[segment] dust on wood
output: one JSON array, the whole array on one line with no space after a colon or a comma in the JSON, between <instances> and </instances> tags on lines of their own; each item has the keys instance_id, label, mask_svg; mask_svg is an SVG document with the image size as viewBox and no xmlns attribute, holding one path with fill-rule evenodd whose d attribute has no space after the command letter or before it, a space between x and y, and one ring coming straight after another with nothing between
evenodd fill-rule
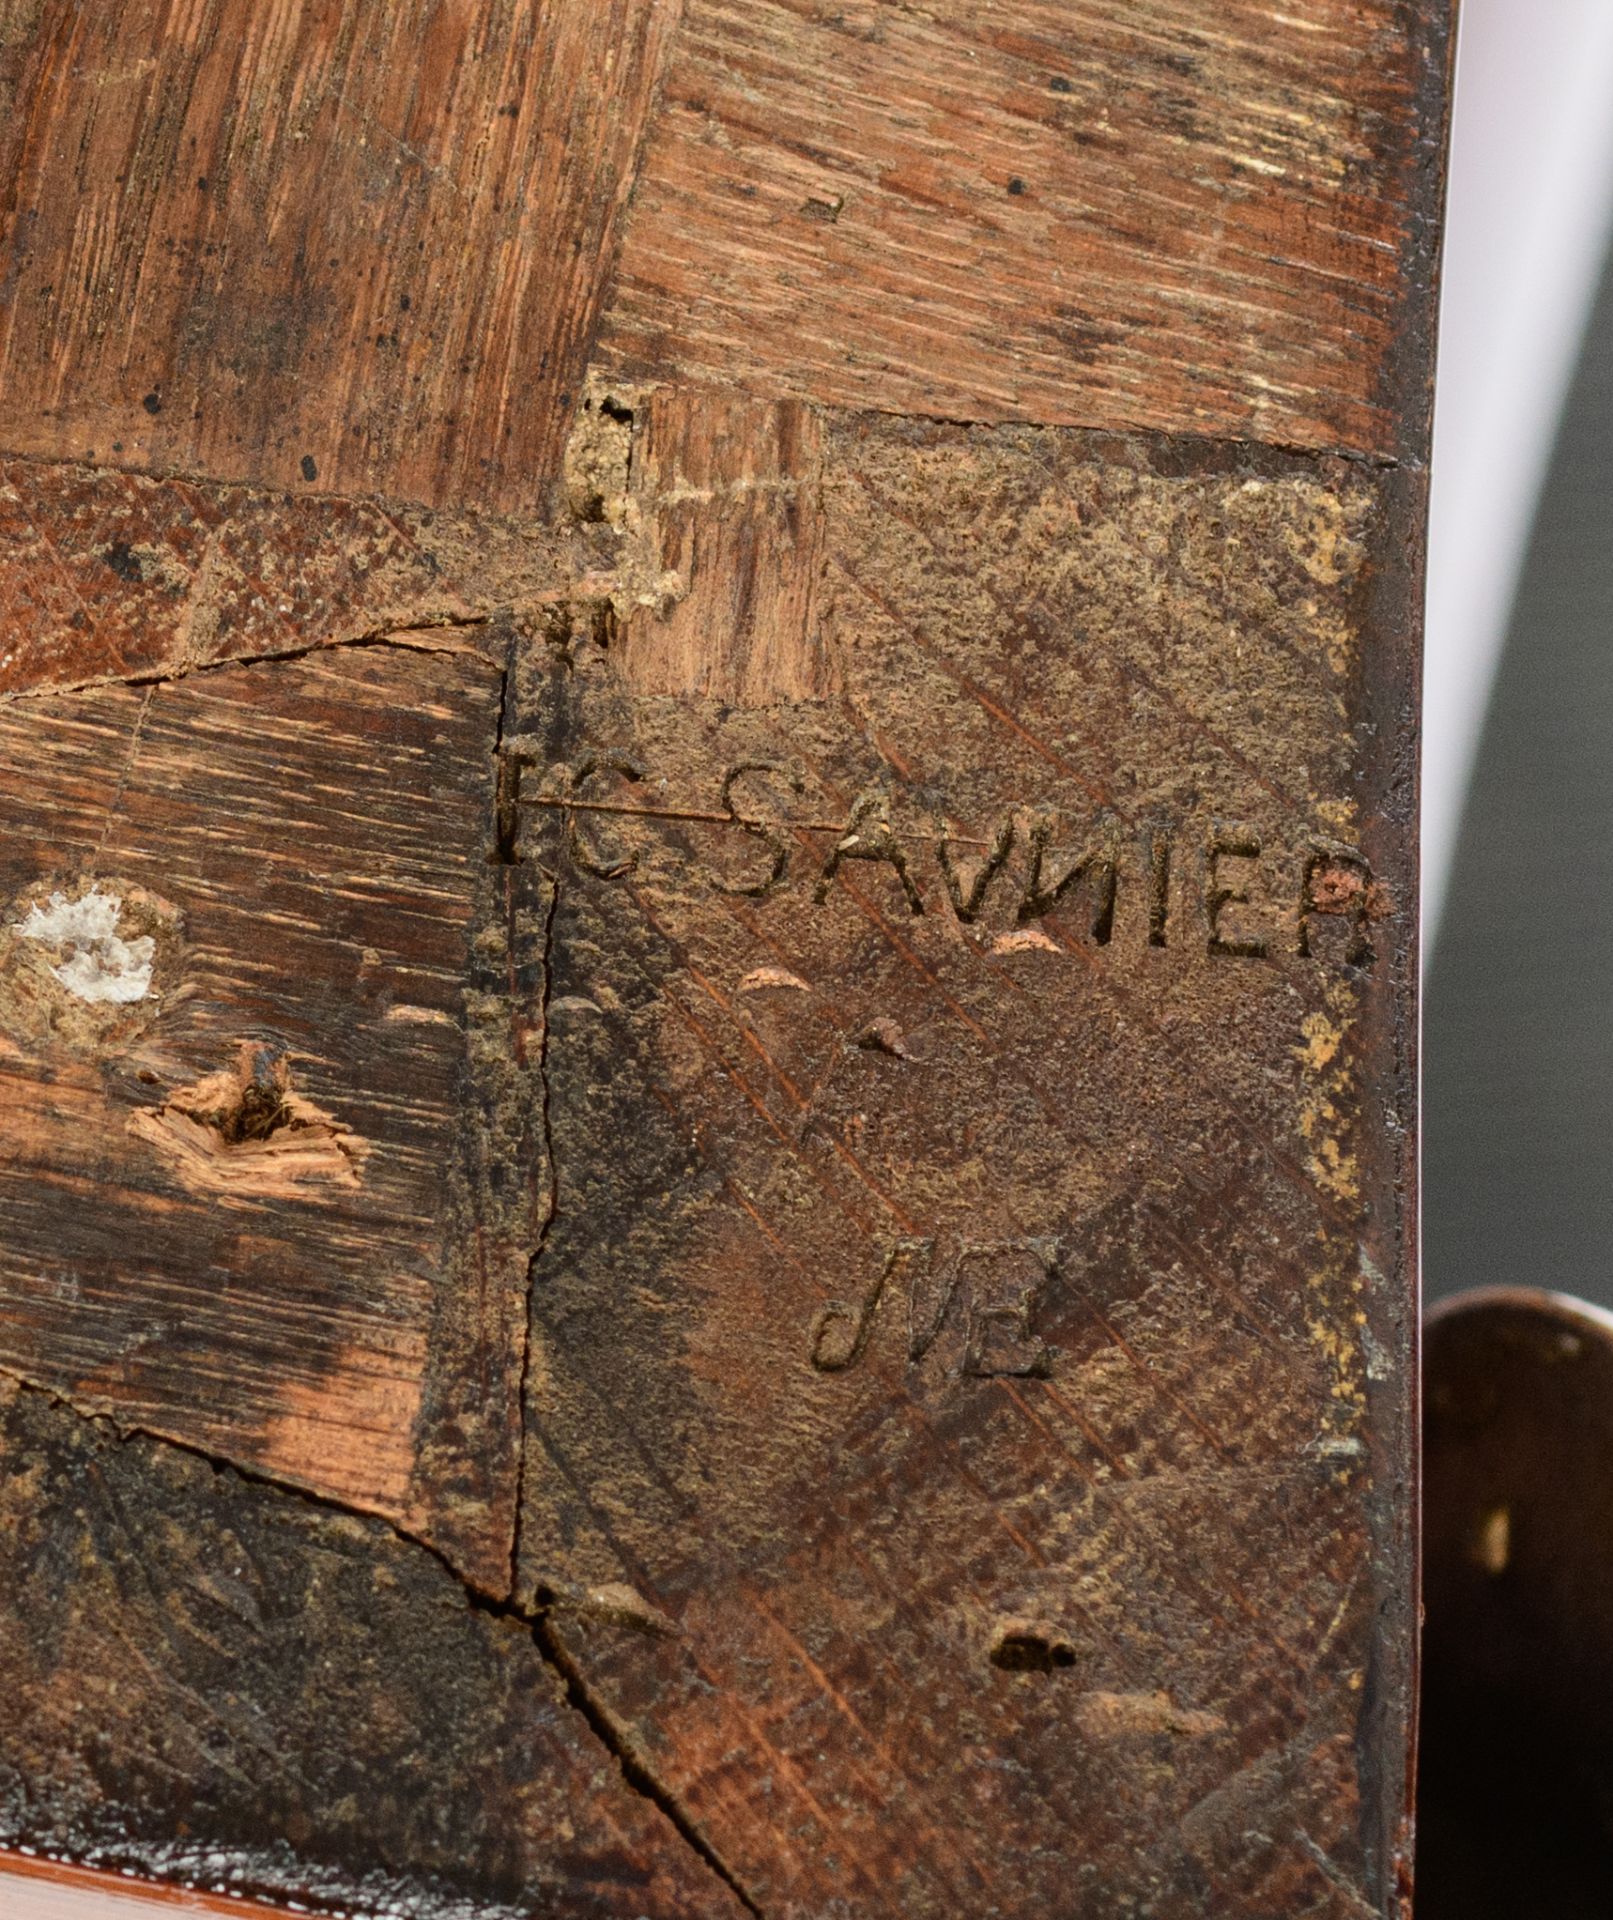
<instances>
[{"instance_id":1,"label":"dust on wood","mask_svg":"<svg viewBox=\"0 0 1613 1920\"><path fill-rule=\"evenodd\" d=\"M601 1747L521 1619L471 1605L457 1580L425 1550L387 1531L147 1439L120 1442L111 1427L0 1378L0 1668L9 1708L0 1719L0 1842L222 1891L330 1910L517 1920L536 1911L587 1914L591 1920L742 1920L743 1906Z\"/></svg>"},{"instance_id":2,"label":"dust on wood","mask_svg":"<svg viewBox=\"0 0 1613 1920\"><path fill-rule=\"evenodd\" d=\"M500 652L483 630L500 609L599 596L618 586L619 544L609 531L572 520L439 511L397 502L299 499L256 489L13 460L0 462L0 539L7 561L0 579L0 698L111 682L167 679L237 661L266 660L382 638L428 650Z\"/></svg>"},{"instance_id":3,"label":"dust on wood","mask_svg":"<svg viewBox=\"0 0 1613 1920\"><path fill-rule=\"evenodd\" d=\"M0 1835L181 1878L201 1870L324 1908L660 1915L1394 1913L1405 1895L1412 1585L1415 620L1447 9L1435 0L1144 6L693 0L107 4L23 0L0 28L0 1372L37 1385L0 1392Z\"/></svg>"},{"instance_id":4,"label":"dust on wood","mask_svg":"<svg viewBox=\"0 0 1613 1920\"><path fill-rule=\"evenodd\" d=\"M815 603L820 575L821 469L818 415L795 402L718 401L710 394L655 393L645 409L634 480L646 531L666 581L659 601L633 607L622 631L623 672L646 693L713 697L744 705L820 698L831 689Z\"/></svg>"},{"instance_id":5,"label":"dust on wood","mask_svg":"<svg viewBox=\"0 0 1613 1920\"><path fill-rule=\"evenodd\" d=\"M816 695L727 678L704 695L646 674L656 614L622 645L583 634L515 675L520 856L551 873L549 1127L556 1205L534 1281L520 1599L524 1604L621 1582L677 1629L660 1639L576 1610L553 1629L635 1751L654 1751L667 1781L766 1911L967 1912L1010 1882L1027 1911L1058 1906L1076 1858L1081 1886L1202 1885L1240 1912L1285 1913L1337 1896L1380 1903L1395 1873L1372 1797L1401 1793L1404 1756L1381 1752L1370 1784L1344 1764L1364 1732L1365 1674L1402 1700L1407 1670L1375 1625L1404 1607L1399 1479L1376 1464L1373 1431L1404 1421L1410 1377L1400 1160L1359 1092L1390 1070L1416 896L1392 754L1363 752L1361 723L1408 726L1411 663L1364 629L1375 592L1391 590L1400 483L1332 463L1023 429L969 430L851 415L816 422L812 591L768 627L779 656L825 662ZM1031 1631L1069 1659L1003 1661L1004 1636ZM1233 1847L1210 1807L1234 1801L1251 1841Z\"/></svg>"}]
</instances>

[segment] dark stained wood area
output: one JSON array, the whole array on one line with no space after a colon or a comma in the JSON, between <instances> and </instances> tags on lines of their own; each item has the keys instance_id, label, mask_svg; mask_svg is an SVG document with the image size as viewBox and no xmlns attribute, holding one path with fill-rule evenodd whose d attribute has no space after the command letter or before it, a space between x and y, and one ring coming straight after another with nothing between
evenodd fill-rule
<instances>
[{"instance_id":1,"label":"dark stained wood area","mask_svg":"<svg viewBox=\"0 0 1613 1920\"><path fill-rule=\"evenodd\" d=\"M1198 1920L1406 1920L1415 1667L1416 643L1448 24L1445 0L966 0L601 0L20 0L0 24L0 1846L231 1896L400 1920Z\"/></svg>"},{"instance_id":2,"label":"dark stained wood area","mask_svg":"<svg viewBox=\"0 0 1613 1920\"><path fill-rule=\"evenodd\" d=\"M378 1523L342 1517L156 1442L120 1440L32 1391L0 1382L0 1583L0 1654L11 1690L0 1758L0 1803L7 1826L39 1848L330 1910L485 1914L503 1920L545 1909L590 1920L737 1920L741 1905L604 1752L523 1621L478 1611L443 1566Z\"/></svg>"}]
</instances>

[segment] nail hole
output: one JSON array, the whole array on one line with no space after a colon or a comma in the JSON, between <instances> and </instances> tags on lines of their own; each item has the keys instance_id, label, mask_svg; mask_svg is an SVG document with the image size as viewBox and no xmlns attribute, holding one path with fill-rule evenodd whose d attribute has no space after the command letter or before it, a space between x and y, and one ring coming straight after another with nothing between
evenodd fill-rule
<instances>
[{"instance_id":1,"label":"nail hole","mask_svg":"<svg viewBox=\"0 0 1613 1920\"><path fill-rule=\"evenodd\" d=\"M1046 1673L1073 1667L1076 1663L1076 1650L1068 1641L1035 1630L1013 1629L1000 1634L990 1653L991 1664L1005 1671Z\"/></svg>"}]
</instances>

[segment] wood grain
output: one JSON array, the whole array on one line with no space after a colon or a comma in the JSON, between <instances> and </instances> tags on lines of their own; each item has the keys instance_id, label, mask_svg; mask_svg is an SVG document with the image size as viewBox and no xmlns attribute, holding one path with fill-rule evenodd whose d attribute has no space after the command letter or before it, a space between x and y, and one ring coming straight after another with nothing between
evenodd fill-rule
<instances>
[{"instance_id":1,"label":"wood grain","mask_svg":"<svg viewBox=\"0 0 1613 1920\"><path fill-rule=\"evenodd\" d=\"M0 1723L0 1838L229 1893L344 1911L515 1917L557 1911L586 1920L738 1920L742 1907L601 1749L522 1622L472 1608L459 1584L425 1550L397 1541L382 1524L345 1517L149 1441L120 1442L105 1423L86 1422L40 1395L0 1381L0 1660L11 1706Z\"/></svg>"},{"instance_id":2,"label":"wood grain","mask_svg":"<svg viewBox=\"0 0 1613 1920\"><path fill-rule=\"evenodd\" d=\"M1448 13L1444 0L959 0L403 0L20 0L0 13L0 1686L0 1839L340 1913L801 1920L1406 1918L1415 1616L1416 639Z\"/></svg>"},{"instance_id":3,"label":"wood grain","mask_svg":"<svg viewBox=\"0 0 1613 1920\"><path fill-rule=\"evenodd\" d=\"M603 343L612 365L639 375L916 414L1219 434L1388 455L1423 447L1429 400L1410 293L1429 273L1428 192L1440 152L1444 9L1400 0L1311 0L1289 9L1243 0L1206 8L1192 0L1018 0L1009 8L978 0L937 10L870 0L690 0L630 223Z\"/></svg>"},{"instance_id":4,"label":"wood grain","mask_svg":"<svg viewBox=\"0 0 1613 1920\"><path fill-rule=\"evenodd\" d=\"M433 511L404 503L317 500L224 485L15 460L0 465L0 697L118 681L151 682L234 660L270 659L417 629L440 629L427 643L439 647L483 645L488 619L499 610L609 595L620 558L607 530L574 522Z\"/></svg>"},{"instance_id":5,"label":"wood grain","mask_svg":"<svg viewBox=\"0 0 1613 1920\"><path fill-rule=\"evenodd\" d=\"M7 828L0 864L6 934L0 1050L0 1363L97 1409L394 1520L431 1538L483 1587L508 1590L526 1253L468 1283L476 1200L454 1192L474 1081L466 960L487 917L499 674L483 662L401 648L368 648L0 709L0 786ZM89 999L55 972L78 950L107 957L109 942L29 940L28 916L60 893L118 903L112 940L160 939L147 989L126 1005ZM198 1089L239 1072L243 1049L278 1064L295 1096L341 1131L314 1158L293 1112L272 1112L263 1138L229 1138L228 1105Z\"/></svg>"},{"instance_id":6,"label":"wood grain","mask_svg":"<svg viewBox=\"0 0 1613 1920\"><path fill-rule=\"evenodd\" d=\"M504 0L413 0L379 7L364 0L293 6L43 0L23 10L5 57L12 108L0 125L0 244L6 263L0 322L0 449L310 490L376 492L429 502L531 507L557 478L571 405L587 361L614 234L676 7L667 0L612 0L589 6Z\"/></svg>"},{"instance_id":7,"label":"wood grain","mask_svg":"<svg viewBox=\"0 0 1613 1920\"><path fill-rule=\"evenodd\" d=\"M650 396L635 454L636 492L664 579L664 592L631 610L620 635L624 672L644 692L725 698L743 705L819 697L828 690L829 671L821 646L815 603L820 572L821 470L818 415L798 402L771 403L662 390Z\"/></svg>"},{"instance_id":8,"label":"wood grain","mask_svg":"<svg viewBox=\"0 0 1613 1920\"><path fill-rule=\"evenodd\" d=\"M817 635L835 691L815 699L641 688L635 650L579 649L521 691L546 748L523 784L523 854L555 874L548 1107L556 1207L535 1272L521 1583L634 1751L646 1754L763 1913L951 1915L1003 1898L1027 1914L1156 1885L1158 1914L1382 1911L1397 1881L1405 1663L1400 1478L1378 1450L1406 1430L1411 1366L1397 1068L1416 899L1397 778L1410 716L1409 659L1359 624L1395 580L1399 494L1353 465L1167 449L1043 430L966 430L851 416L824 423ZM1099 847L1113 878L1062 882Z\"/></svg>"}]
</instances>

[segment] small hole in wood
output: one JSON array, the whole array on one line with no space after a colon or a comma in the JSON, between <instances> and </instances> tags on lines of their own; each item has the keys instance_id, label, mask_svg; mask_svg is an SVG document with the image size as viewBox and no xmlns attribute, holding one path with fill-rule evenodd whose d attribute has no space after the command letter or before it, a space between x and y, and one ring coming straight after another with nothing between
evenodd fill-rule
<instances>
[{"instance_id":1,"label":"small hole in wood","mask_svg":"<svg viewBox=\"0 0 1613 1920\"><path fill-rule=\"evenodd\" d=\"M289 1075L278 1051L266 1045L243 1049L238 1071L240 1081L238 1099L222 1108L217 1119L221 1137L230 1144L264 1140L292 1121L292 1111L287 1098Z\"/></svg>"},{"instance_id":2,"label":"small hole in wood","mask_svg":"<svg viewBox=\"0 0 1613 1920\"><path fill-rule=\"evenodd\" d=\"M139 1109L130 1116L129 1128L164 1155L184 1184L199 1189L286 1197L312 1184L356 1186L366 1146L350 1130L295 1089L281 1047L243 1041L233 1065L173 1092L158 1106Z\"/></svg>"},{"instance_id":3,"label":"small hole in wood","mask_svg":"<svg viewBox=\"0 0 1613 1920\"><path fill-rule=\"evenodd\" d=\"M1030 1629L1011 1629L1000 1634L990 1652L991 1665L1006 1671L1048 1673L1073 1667L1076 1662L1076 1649L1067 1641Z\"/></svg>"}]
</instances>

